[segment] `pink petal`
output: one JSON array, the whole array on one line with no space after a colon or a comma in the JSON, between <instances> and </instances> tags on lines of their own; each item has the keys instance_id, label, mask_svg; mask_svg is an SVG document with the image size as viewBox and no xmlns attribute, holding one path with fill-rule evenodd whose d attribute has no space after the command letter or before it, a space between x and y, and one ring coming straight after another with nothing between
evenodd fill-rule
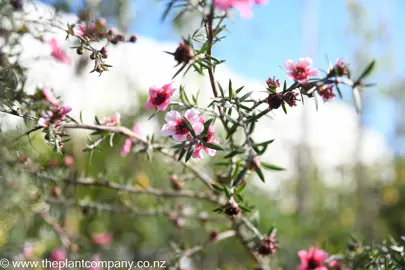
<instances>
[{"instance_id":1,"label":"pink petal","mask_svg":"<svg viewBox=\"0 0 405 270\"><path fill-rule=\"evenodd\" d=\"M298 252L298 256L300 257L302 263L303 263L307 264L308 260L308 252L305 250L301 250Z\"/></svg>"},{"instance_id":2,"label":"pink petal","mask_svg":"<svg viewBox=\"0 0 405 270\"><path fill-rule=\"evenodd\" d=\"M48 125L48 121L44 118L40 118L37 123L39 126L47 127Z\"/></svg>"},{"instance_id":3,"label":"pink petal","mask_svg":"<svg viewBox=\"0 0 405 270\"><path fill-rule=\"evenodd\" d=\"M199 159L203 159L203 153L202 155L203 146L200 144L199 144L195 146L195 149L192 155L193 158Z\"/></svg>"},{"instance_id":4,"label":"pink petal","mask_svg":"<svg viewBox=\"0 0 405 270\"><path fill-rule=\"evenodd\" d=\"M311 69L308 74L310 75L308 76L316 76L321 72L317 69Z\"/></svg>"},{"instance_id":5,"label":"pink petal","mask_svg":"<svg viewBox=\"0 0 405 270\"><path fill-rule=\"evenodd\" d=\"M140 124L135 124L134 129L133 127L133 132L138 135L141 135L141 128Z\"/></svg>"},{"instance_id":6,"label":"pink petal","mask_svg":"<svg viewBox=\"0 0 405 270\"><path fill-rule=\"evenodd\" d=\"M168 124L164 124L160 132L160 135L163 136L171 136L175 135L176 131L176 129L175 125L174 125L170 123L166 123Z\"/></svg>"},{"instance_id":7,"label":"pink petal","mask_svg":"<svg viewBox=\"0 0 405 270\"><path fill-rule=\"evenodd\" d=\"M150 97L156 94L161 91L161 89L154 87L150 87L149 89L149 93Z\"/></svg>"},{"instance_id":8,"label":"pink petal","mask_svg":"<svg viewBox=\"0 0 405 270\"><path fill-rule=\"evenodd\" d=\"M215 156L216 152L216 150L211 148L205 147L205 151L206 151L208 155L213 156Z\"/></svg>"},{"instance_id":9,"label":"pink petal","mask_svg":"<svg viewBox=\"0 0 405 270\"><path fill-rule=\"evenodd\" d=\"M147 101L144 105L144 107L146 110L150 110L154 108L154 106L151 102L150 98L149 97Z\"/></svg>"},{"instance_id":10,"label":"pink petal","mask_svg":"<svg viewBox=\"0 0 405 270\"><path fill-rule=\"evenodd\" d=\"M289 60L291 59L287 60L284 64L284 68L288 71L292 71L295 70L295 65L293 61L294 60Z\"/></svg>"},{"instance_id":11,"label":"pink petal","mask_svg":"<svg viewBox=\"0 0 405 270\"><path fill-rule=\"evenodd\" d=\"M310 67L311 66L313 61L312 60L310 57L307 57L303 58L299 58L297 64L298 65L302 65Z\"/></svg>"},{"instance_id":12,"label":"pink petal","mask_svg":"<svg viewBox=\"0 0 405 270\"><path fill-rule=\"evenodd\" d=\"M129 153L132 147L132 140L129 138L128 137L125 141L124 145L121 150L120 153L122 157L126 157Z\"/></svg>"},{"instance_id":13,"label":"pink petal","mask_svg":"<svg viewBox=\"0 0 405 270\"><path fill-rule=\"evenodd\" d=\"M175 111L170 111L166 113L165 117L165 121L169 123L169 122L173 122L176 123L177 121L178 120L182 118L179 112Z\"/></svg>"},{"instance_id":14,"label":"pink petal","mask_svg":"<svg viewBox=\"0 0 405 270\"><path fill-rule=\"evenodd\" d=\"M187 135L181 135L175 134L174 136L173 134L173 139L178 142L182 142L187 140Z\"/></svg>"},{"instance_id":15,"label":"pink petal","mask_svg":"<svg viewBox=\"0 0 405 270\"><path fill-rule=\"evenodd\" d=\"M253 17L253 12L249 4L236 4L235 7L236 8L239 10L241 18L244 19L249 19Z\"/></svg>"},{"instance_id":16,"label":"pink petal","mask_svg":"<svg viewBox=\"0 0 405 270\"><path fill-rule=\"evenodd\" d=\"M199 114L199 111L195 109L190 109L185 112L185 117L191 122L195 122L193 121L199 120L197 118Z\"/></svg>"},{"instance_id":17,"label":"pink petal","mask_svg":"<svg viewBox=\"0 0 405 270\"><path fill-rule=\"evenodd\" d=\"M192 123L193 128L197 136L198 135L202 133L204 129L204 125L200 122L196 122Z\"/></svg>"}]
</instances>

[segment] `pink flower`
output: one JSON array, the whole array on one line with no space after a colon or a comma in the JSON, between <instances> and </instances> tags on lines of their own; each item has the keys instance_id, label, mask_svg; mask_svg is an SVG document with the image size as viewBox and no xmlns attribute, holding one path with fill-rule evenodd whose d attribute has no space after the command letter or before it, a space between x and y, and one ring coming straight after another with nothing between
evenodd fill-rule
<instances>
[{"instance_id":1,"label":"pink flower","mask_svg":"<svg viewBox=\"0 0 405 270\"><path fill-rule=\"evenodd\" d=\"M133 143L132 138L127 138L122 148L120 153L122 157L125 157L130 153L132 146ZM135 134L140 135L141 133L141 128L139 124L134 124L133 131Z\"/></svg>"},{"instance_id":2,"label":"pink flower","mask_svg":"<svg viewBox=\"0 0 405 270\"><path fill-rule=\"evenodd\" d=\"M74 160L72 156L68 155L64 157L64 162L66 166L66 167L71 168L74 164Z\"/></svg>"},{"instance_id":3,"label":"pink flower","mask_svg":"<svg viewBox=\"0 0 405 270\"><path fill-rule=\"evenodd\" d=\"M180 113L176 111L170 111L166 113L165 119L167 123L162 126L161 133L162 136L172 136L175 141L182 142L186 140L191 135L189 130L187 128L186 123ZM199 113L196 109L190 109L185 112L185 116L192 126L196 135L199 135L204 129L204 125L201 123Z\"/></svg>"},{"instance_id":4,"label":"pink flower","mask_svg":"<svg viewBox=\"0 0 405 270\"><path fill-rule=\"evenodd\" d=\"M167 106L169 105L171 101L171 97L176 89L172 87L172 83L170 83L165 85L161 88L151 87L149 90L149 97L145 105L144 104L145 109L150 110L154 108L155 108L162 111L166 110Z\"/></svg>"},{"instance_id":5,"label":"pink flower","mask_svg":"<svg viewBox=\"0 0 405 270\"><path fill-rule=\"evenodd\" d=\"M302 250L298 252L299 258L300 256L301 263L297 268L297 270L328 270L328 269L324 264L328 256L328 253L322 250L315 248L310 248L309 252Z\"/></svg>"},{"instance_id":6,"label":"pink flower","mask_svg":"<svg viewBox=\"0 0 405 270\"><path fill-rule=\"evenodd\" d=\"M51 110L47 110L49 111L42 112L42 117L38 120L37 124L40 126L47 127L51 124L61 125L63 120L64 120L66 115L72 110L70 106L66 106L60 107L56 106Z\"/></svg>"},{"instance_id":7,"label":"pink flower","mask_svg":"<svg viewBox=\"0 0 405 270\"><path fill-rule=\"evenodd\" d=\"M251 8L252 4L258 4L262 5L267 3L267 0L214 0L214 6L219 9L225 11L229 10L227 9L235 8L239 10L240 14L243 19L248 19L252 17L253 13Z\"/></svg>"},{"instance_id":8,"label":"pink flower","mask_svg":"<svg viewBox=\"0 0 405 270\"><path fill-rule=\"evenodd\" d=\"M192 155L192 157L198 159L202 159L203 157L202 152L205 151L208 155L213 156L216 154L216 150L211 148L206 147L203 143L198 143L195 147L195 149ZM208 143L219 143L219 140L214 137L215 127L214 125L210 125L208 129L207 135L203 138L201 140Z\"/></svg>"},{"instance_id":9,"label":"pink flower","mask_svg":"<svg viewBox=\"0 0 405 270\"><path fill-rule=\"evenodd\" d=\"M61 101L54 97L54 96L49 88L44 88L42 91L42 93L45 99L52 104L56 106L59 106Z\"/></svg>"},{"instance_id":10,"label":"pink flower","mask_svg":"<svg viewBox=\"0 0 405 270\"><path fill-rule=\"evenodd\" d=\"M101 125L112 126L118 126L120 123L120 113L116 112L113 116L109 116L105 118L101 121L100 122Z\"/></svg>"},{"instance_id":11,"label":"pink flower","mask_svg":"<svg viewBox=\"0 0 405 270\"><path fill-rule=\"evenodd\" d=\"M92 239L93 243L98 244L96 245L104 246L109 245L112 243L113 239L113 237L111 233L109 232L100 232L102 233L97 233L92 235Z\"/></svg>"},{"instance_id":12,"label":"pink flower","mask_svg":"<svg viewBox=\"0 0 405 270\"><path fill-rule=\"evenodd\" d=\"M99 255L94 255L92 258L92 260L90 264L90 268L89 266L88 270L101 270L102 268L100 266L100 259Z\"/></svg>"},{"instance_id":13,"label":"pink flower","mask_svg":"<svg viewBox=\"0 0 405 270\"><path fill-rule=\"evenodd\" d=\"M55 38L53 38L45 43L51 46L52 50L51 54L55 59L59 61L67 64L71 64L71 60L63 51Z\"/></svg>"},{"instance_id":14,"label":"pink flower","mask_svg":"<svg viewBox=\"0 0 405 270\"><path fill-rule=\"evenodd\" d=\"M284 67L287 73L288 78L296 81L302 84L306 83L309 79L310 76L315 76L319 74L319 70L317 69L311 68L312 63L312 59L308 57L304 58L299 58L297 64L293 64L295 63L291 60L288 60L285 62Z\"/></svg>"},{"instance_id":15,"label":"pink flower","mask_svg":"<svg viewBox=\"0 0 405 270\"><path fill-rule=\"evenodd\" d=\"M51 254L51 260L54 261L62 261L66 259L67 258L67 254L66 251L62 248L58 248L54 250Z\"/></svg>"}]
</instances>

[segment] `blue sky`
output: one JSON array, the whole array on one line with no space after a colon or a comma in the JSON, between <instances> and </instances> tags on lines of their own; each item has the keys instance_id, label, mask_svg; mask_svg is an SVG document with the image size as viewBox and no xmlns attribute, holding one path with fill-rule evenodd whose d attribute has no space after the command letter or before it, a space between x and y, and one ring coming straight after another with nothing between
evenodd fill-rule
<instances>
[{"instance_id":1,"label":"blue sky","mask_svg":"<svg viewBox=\"0 0 405 270\"><path fill-rule=\"evenodd\" d=\"M281 79L286 78L279 66L287 59L296 59L303 56L311 56L314 60L314 65L320 68L327 68L326 55L332 61L339 57L344 57L349 61L353 59L353 37L349 36L347 29L349 21L349 17L346 5L347 1L339 0L270 0L267 5L254 7L254 17L249 20L242 20L235 10L235 21L227 20L228 29L227 38L215 47L213 52L219 59L227 59L226 63L234 70L241 75L259 80L265 80L270 76L275 76ZM401 10L405 10L405 1L397 0L367 0L367 12L372 26L382 19L387 25L391 45L388 49L383 41L372 44L365 49L370 50L370 60L375 56L382 57L385 51L390 49L393 54L392 70L380 67L371 79L379 84L379 88L368 89L367 100L368 105L365 112L364 119L367 126L383 134L389 144L392 139L394 128L394 118L397 108L393 102L378 93L378 89L383 88L389 88L388 77L390 81L404 76L405 70L401 63L405 56L405 26ZM181 38L168 21L161 23L160 17L165 7L165 1L151 0L133 0L132 11L135 18L129 30L141 36L146 36L162 41L178 42ZM74 7L79 8L81 0L72 1ZM351 99L351 93L346 93L347 98ZM46 0L47 4L55 0ZM391 144L393 150L398 147Z\"/></svg>"}]
</instances>

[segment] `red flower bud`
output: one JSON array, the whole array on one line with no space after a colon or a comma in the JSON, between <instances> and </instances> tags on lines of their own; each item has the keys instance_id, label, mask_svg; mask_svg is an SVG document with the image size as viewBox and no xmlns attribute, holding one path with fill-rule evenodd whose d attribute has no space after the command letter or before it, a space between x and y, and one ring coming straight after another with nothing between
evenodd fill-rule
<instances>
[{"instance_id":1,"label":"red flower bud","mask_svg":"<svg viewBox=\"0 0 405 270\"><path fill-rule=\"evenodd\" d=\"M134 43L137 41L137 37L134 35L132 35L129 40L129 42Z\"/></svg>"},{"instance_id":2,"label":"red flower bud","mask_svg":"<svg viewBox=\"0 0 405 270\"><path fill-rule=\"evenodd\" d=\"M189 45L183 42L180 42L179 46L173 54L175 59L178 63L178 64L183 63L187 63L193 59L194 57L194 55L193 48Z\"/></svg>"}]
</instances>

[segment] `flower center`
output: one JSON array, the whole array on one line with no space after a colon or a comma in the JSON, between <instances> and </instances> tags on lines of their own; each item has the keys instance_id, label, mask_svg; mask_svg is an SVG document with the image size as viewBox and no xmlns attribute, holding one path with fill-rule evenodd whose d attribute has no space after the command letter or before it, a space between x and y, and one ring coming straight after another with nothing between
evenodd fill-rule
<instances>
[{"instance_id":1,"label":"flower center","mask_svg":"<svg viewBox=\"0 0 405 270\"><path fill-rule=\"evenodd\" d=\"M185 120L182 120L178 122L176 126L176 134L183 135L188 133L189 132L184 121Z\"/></svg>"},{"instance_id":2,"label":"flower center","mask_svg":"<svg viewBox=\"0 0 405 270\"><path fill-rule=\"evenodd\" d=\"M163 103L167 98L167 94L164 92L161 92L157 93L153 101L154 103L154 105L159 105Z\"/></svg>"},{"instance_id":3,"label":"flower center","mask_svg":"<svg viewBox=\"0 0 405 270\"><path fill-rule=\"evenodd\" d=\"M298 79L302 79L306 77L306 73L307 73L305 68L303 67L297 66L295 71L295 75Z\"/></svg>"},{"instance_id":4,"label":"flower center","mask_svg":"<svg viewBox=\"0 0 405 270\"><path fill-rule=\"evenodd\" d=\"M315 269L319 266L321 265L314 259L312 257L308 262L308 268L311 269Z\"/></svg>"}]
</instances>

